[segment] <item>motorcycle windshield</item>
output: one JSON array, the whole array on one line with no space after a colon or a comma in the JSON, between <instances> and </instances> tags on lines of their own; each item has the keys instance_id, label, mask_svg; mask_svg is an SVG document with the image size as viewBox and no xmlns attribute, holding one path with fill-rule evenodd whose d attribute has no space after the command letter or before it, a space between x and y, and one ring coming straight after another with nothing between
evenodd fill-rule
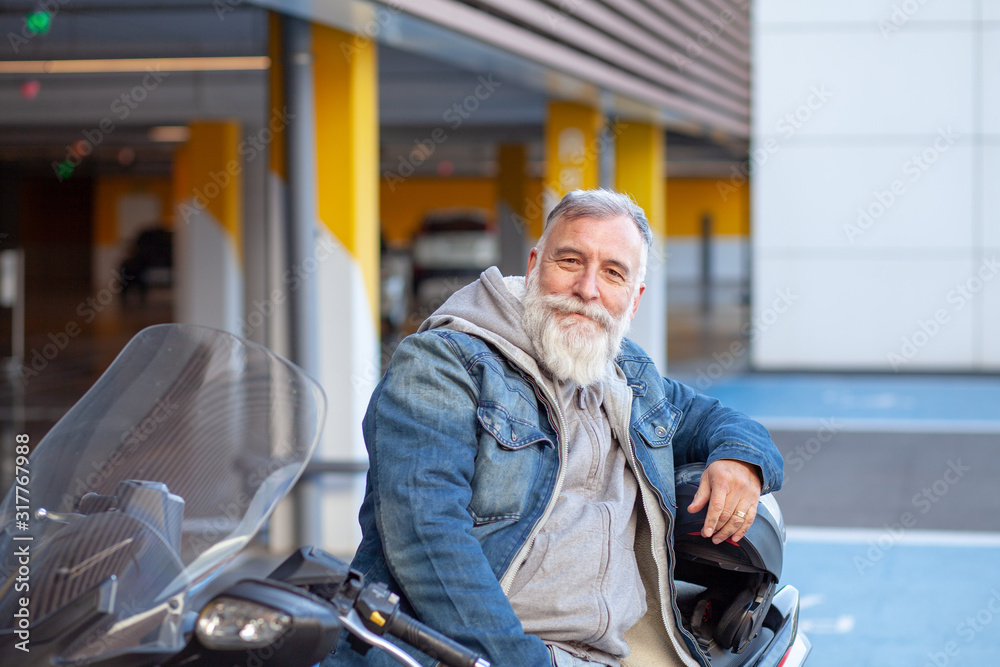
<instances>
[{"instance_id":1,"label":"motorcycle windshield","mask_svg":"<svg viewBox=\"0 0 1000 667\"><path fill-rule=\"evenodd\" d=\"M326 403L320 387L298 368L264 348L221 331L190 325L169 324L147 328L134 337L98 381L35 447L28 460L19 460L16 480L0 508L0 575L0 630L22 628L27 618L33 628L56 612L63 614L96 589L113 590L101 619L60 653L60 662L72 663L109 657L126 651L174 652L185 645L182 620L193 590L247 545L300 476L318 441Z\"/></svg>"}]
</instances>

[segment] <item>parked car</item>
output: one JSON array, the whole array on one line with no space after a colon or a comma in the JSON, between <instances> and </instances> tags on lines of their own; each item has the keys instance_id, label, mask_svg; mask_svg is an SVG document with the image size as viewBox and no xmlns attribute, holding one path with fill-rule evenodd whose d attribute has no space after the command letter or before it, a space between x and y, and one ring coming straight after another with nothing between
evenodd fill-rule
<instances>
[{"instance_id":1,"label":"parked car","mask_svg":"<svg viewBox=\"0 0 1000 667\"><path fill-rule=\"evenodd\" d=\"M483 270L498 263L500 258L499 236L491 223L490 212L483 209L437 209L426 215L414 239L411 251L413 259L413 289L417 309L426 314L435 309L453 293L477 278Z\"/></svg>"},{"instance_id":2,"label":"parked car","mask_svg":"<svg viewBox=\"0 0 1000 667\"><path fill-rule=\"evenodd\" d=\"M173 283L173 232L163 227L152 227L142 231L134 241L120 267L124 283L122 294L123 301L127 300L130 292L137 290L140 304L145 303L148 290L152 287L171 287Z\"/></svg>"}]
</instances>

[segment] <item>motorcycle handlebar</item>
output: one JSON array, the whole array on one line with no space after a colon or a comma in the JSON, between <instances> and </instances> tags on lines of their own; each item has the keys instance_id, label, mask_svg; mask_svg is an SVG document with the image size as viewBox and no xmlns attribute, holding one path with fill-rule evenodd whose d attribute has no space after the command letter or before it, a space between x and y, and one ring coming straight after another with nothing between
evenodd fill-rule
<instances>
[{"instance_id":1,"label":"motorcycle handlebar","mask_svg":"<svg viewBox=\"0 0 1000 667\"><path fill-rule=\"evenodd\" d=\"M397 611L392 617L388 624L387 631L396 637L417 648L431 657L453 667L490 667L490 663L468 649L402 612Z\"/></svg>"},{"instance_id":2,"label":"motorcycle handlebar","mask_svg":"<svg viewBox=\"0 0 1000 667\"><path fill-rule=\"evenodd\" d=\"M381 582L366 582L362 574L324 551L314 547L303 547L270 574L270 578L301 587L329 602L337 609L337 615L348 632L364 643L386 650L401 664L416 666L416 662L394 644L381 638L387 632L449 667L490 667L490 663L476 653L411 617L400 609L400 598Z\"/></svg>"},{"instance_id":3,"label":"motorcycle handlebar","mask_svg":"<svg viewBox=\"0 0 1000 667\"><path fill-rule=\"evenodd\" d=\"M402 611L399 606L400 599L381 582L370 582L357 588L348 584L350 591L347 595L353 598L352 606L368 630L380 635L387 632L449 667L490 667L490 663L477 654L446 636L434 630Z\"/></svg>"}]
</instances>

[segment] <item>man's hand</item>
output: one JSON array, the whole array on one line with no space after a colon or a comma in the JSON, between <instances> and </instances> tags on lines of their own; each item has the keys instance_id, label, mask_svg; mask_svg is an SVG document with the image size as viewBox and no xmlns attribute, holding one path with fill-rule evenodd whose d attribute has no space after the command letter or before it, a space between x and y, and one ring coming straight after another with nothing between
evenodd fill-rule
<instances>
[{"instance_id":1,"label":"man's hand","mask_svg":"<svg viewBox=\"0 0 1000 667\"><path fill-rule=\"evenodd\" d=\"M707 466L702 476L698 490L687 511L694 513L699 511L708 504L706 520L702 529L702 535L718 544L730 538L736 543L741 539L754 521L761 491L761 482L757 466L741 461L729 459L719 459Z\"/></svg>"}]
</instances>

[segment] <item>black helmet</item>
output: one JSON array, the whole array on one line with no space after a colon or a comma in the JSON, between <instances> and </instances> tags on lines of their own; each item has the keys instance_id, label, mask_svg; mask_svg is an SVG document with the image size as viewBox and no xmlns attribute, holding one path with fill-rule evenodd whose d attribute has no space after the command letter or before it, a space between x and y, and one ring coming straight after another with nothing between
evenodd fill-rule
<instances>
[{"instance_id":1,"label":"black helmet","mask_svg":"<svg viewBox=\"0 0 1000 667\"><path fill-rule=\"evenodd\" d=\"M705 466L702 462L679 466L675 472L677 514L674 529L674 539L676 556L675 579L704 589L695 595L678 599L685 625L705 646L714 641L726 649L740 654L759 632L769 607L781 572L785 533L783 521L777 503L770 494L761 497L755 521L738 544L728 540L718 545L700 535L706 516L706 508L693 514L686 511L697 491Z\"/></svg>"}]
</instances>

